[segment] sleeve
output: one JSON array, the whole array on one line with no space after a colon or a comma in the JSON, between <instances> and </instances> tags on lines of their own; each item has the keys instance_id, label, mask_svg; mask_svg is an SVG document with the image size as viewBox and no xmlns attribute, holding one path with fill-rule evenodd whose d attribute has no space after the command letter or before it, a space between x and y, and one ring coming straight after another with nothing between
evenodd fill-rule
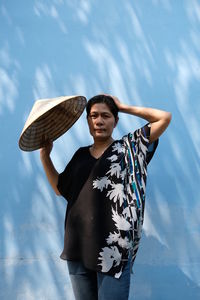
<instances>
[{"instance_id":1,"label":"sleeve","mask_svg":"<svg viewBox=\"0 0 200 300\"><path fill-rule=\"evenodd\" d=\"M150 133L151 129L151 125L149 122L142 127L136 130L133 134L133 136L135 140L135 142L138 148L138 152L141 150L145 158L147 165L150 162L156 150L158 145L159 139L158 139L151 143L149 143Z\"/></svg>"},{"instance_id":2,"label":"sleeve","mask_svg":"<svg viewBox=\"0 0 200 300\"><path fill-rule=\"evenodd\" d=\"M67 199L67 192L69 185L70 176L71 170L72 169L71 166L70 161L67 165L63 172L59 174L58 178L58 182L57 187L60 193L63 197Z\"/></svg>"},{"instance_id":3,"label":"sleeve","mask_svg":"<svg viewBox=\"0 0 200 300\"><path fill-rule=\"evenodd\" d=\"M58 178L58 182L57 187L60 193L66 200L70 200L70 194L72 181L73 175L73 166L79 150L77 150L70 161L69 162L62 173L59 174Z\"/></svg>"}]
</instances>

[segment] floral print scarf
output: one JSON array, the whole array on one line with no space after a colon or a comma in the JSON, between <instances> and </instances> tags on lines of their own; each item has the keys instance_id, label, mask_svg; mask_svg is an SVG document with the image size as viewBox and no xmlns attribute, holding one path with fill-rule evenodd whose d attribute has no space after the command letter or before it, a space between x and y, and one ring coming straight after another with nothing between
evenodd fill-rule
<instances>
[{"instance_id":1,"label":"floral print scarf","mask_svg":"<svg viewBox=\"0 0 200 300\"><path fill-rule=\"evenodd\" d=\"M97 261L97 271L108 273L118 279L121 275L124 267L130 255L133 263L135 259L140 241L144 216L147 169L147 165L150 161L158 145L158 140L149 145L150 128L150 124L146 124L145 126L137 130L132 135L131 133L123 137L121 140L115 141L98 161L95 166L92 172L92 187L95 194L96 201L104 201L101 203L106 203L105 214L105 219L101 221L106 230L104 230L104 241L99 250Z\"/></svg>"}]
</instances>

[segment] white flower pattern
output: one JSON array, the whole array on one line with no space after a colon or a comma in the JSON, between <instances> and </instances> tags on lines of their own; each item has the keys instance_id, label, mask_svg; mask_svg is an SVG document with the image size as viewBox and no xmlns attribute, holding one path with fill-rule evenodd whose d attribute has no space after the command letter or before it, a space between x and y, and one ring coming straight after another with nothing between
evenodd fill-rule
<instances>
[{"instance_id":1,"label":"white flower pattern","mask_svg":"<svg viewBox=\"0 0 200 300\"><path fill-rule=\"evenodd\" d=\"M110 170L105 174L110 175L112 175L110 176L116 175L117 179L118 178L120 177L121 167L119 163L114 163L110 165L112 166L111 167Z\"/></svg>"},{"instance_id":2,"label":"white flower pattern","mask_svg":"<svg viewBox=\"0 0 200 300\"><path fill-rule=\"evenodd\" d=\"M108 272L111 268L113 266L118 266L120 263L121 259L121 255L117 247L116 246L113 246L109 247L104 247L100 253L101 258L101 262L102 263L98 264L102 266L102 272Z\"/></svg>"},{"instance_id":3,"label":"white flower pattern","mask_svg":"<svg viewBox=\"0 0 200 300\"><path fill-rule=\"evenodd\" d=\"M118 142L114 144L112 148L114 153L116 151L119 155L121 153L125 153L125 150L122 144Z\"/></svg>"},{"instance_id":4,"label":"white flower pattern","mask_svg":"<svg viewBox=\"0 0 200 300\"><path fill-rule=\"evenodd\" d=\"M110 233L108 238L106 239L108 240L106 240L109 245L118 241L120 237L120 234L116 232L112 233Z\"/></svg>"},{"instance_id":5,"label":"white flower pattern","mask_svg":"<svg viewBox=\"0 0 200 300\"><path fill-rule=\"evenodd\" d=\"M118 157L116 156L118 155L111 155L113 156L106 158L112 162L116 161Z\"/></svg>"},{"instance_id":6,"label":"white flower pattern","mask_svg":"<svg viewBox=\"0 0 200 300\"><path fill-rule=\"evenodd\" d=\"M93 188L96 188L101 190L99 191L103 191L103 189L109 187L107 186L111 184L111 182L108 178L108 177L105 176L105 177L100 178L93 181Z\"/></svg>"},{"instance_id":7,"label":"white flower pattern","mask_svg":"<svg viewBox=\"0 0 200 300\"><path fill-rule=\"evenodd\" d=\"M125 231L129 231L131 228L131 224L126 220L124 216L118 214L118 212L116 212L113 208L112 210L112 218L115 223L116 227L119 231L121 230Z\"/></svg>"},{"instance_id":8,"label":"white flower pattern","mask_svg":"<svg viewBox=\"0 0 200 300\"><path fill-rule=\"evenodd\" d=\"M123 202L126 198L124 191L124 186L120 183L117 184L111 184L112 190L110 190L107 192L107 196L109 196L109 199L114 201L115 202L119 202L119 204L121 207Z\"/></svg>"}]
</instances>

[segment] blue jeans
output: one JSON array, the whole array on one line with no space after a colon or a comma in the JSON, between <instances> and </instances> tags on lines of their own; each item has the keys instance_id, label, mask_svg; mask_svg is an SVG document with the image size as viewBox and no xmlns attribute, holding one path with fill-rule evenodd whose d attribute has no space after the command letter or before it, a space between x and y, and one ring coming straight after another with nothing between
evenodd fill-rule
<instances>
[{"instance_id":1,"label":"blue jeans","mask_svg":"<svg viewBox=\"0 0 200 300\"><path fill-rule=\"evenodd\" d=\"M82 263L78 261L67 261L70 278L72 285L74 294L76 300L128 300L129 295L130 283L130 258L124 269L120 278L118 279L112 276L90 270L84 267Z\"/></svg>"}]
</instances>

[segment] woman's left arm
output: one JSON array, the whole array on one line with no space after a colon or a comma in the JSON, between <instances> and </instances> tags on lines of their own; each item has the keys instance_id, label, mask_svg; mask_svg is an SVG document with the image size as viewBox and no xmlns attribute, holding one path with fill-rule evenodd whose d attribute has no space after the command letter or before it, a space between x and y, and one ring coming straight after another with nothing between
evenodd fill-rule
<instances>
[{"instance_id":1,"label":"woman's left arm","mask_svg":"<svg viewBox=\"0 0 200 300\"><path fill-rule=\"evenodd\" d=\"M170 112L168 112L161 110L151 108L132 106L121 103L117 97L112 96L115 102L119 109L119 111L125 113L137 116L142 118L146 120L150 123L151 123L151 129L149 142L151 143L159 138L164 131L165 131L169 124L171 120L172 116Z\"/></svg>"}]
</instances>

